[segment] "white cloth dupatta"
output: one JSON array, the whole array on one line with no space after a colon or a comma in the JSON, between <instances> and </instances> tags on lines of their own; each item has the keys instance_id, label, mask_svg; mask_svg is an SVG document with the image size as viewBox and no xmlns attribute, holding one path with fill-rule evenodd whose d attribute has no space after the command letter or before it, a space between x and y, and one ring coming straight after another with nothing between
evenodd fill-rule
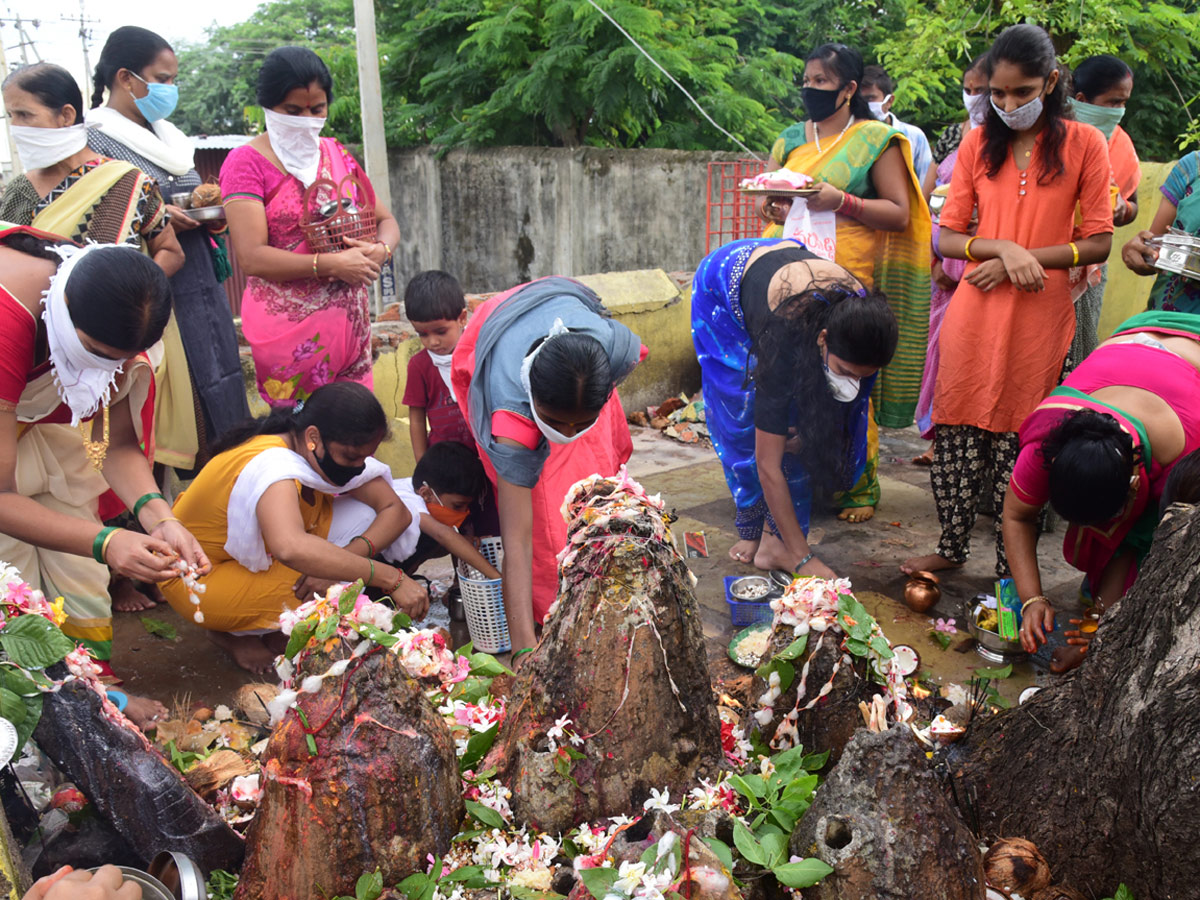
<instances>
[{"instance_id":1,"label":"white cloth dupatta","mask_svg":"<svg viewBox=\"0 0 1200 900\"><path fill-rule=\"evenodd\" d=\"M164 119L150 123L151 132L111 107L97 107L86 112L85 120L86 126L96 128L142 157L159 166L174 176L182 176L194 168L194 145L191 139L178 128Z\"/></svg>"},{"instance_id":2,"label":"white cloth dupatta","mask_svg":"<svg viewBox=\"0 0 1200 900\"><path fill-rule=\"evenodd\" d=\"M391 482L391 472L388 466L372 456L365 460L365 471L342 486L331 485L298 454L286 447L273 447L257 455L239 474L230 495L227 512L228 536L223 548L236 560L251 572L266 571L271 564L257 519L257 505L263 494L272 485L280 481L293 480L318 492L334 496L352 491L381 476Z\"/></svg>"}]
</instances>

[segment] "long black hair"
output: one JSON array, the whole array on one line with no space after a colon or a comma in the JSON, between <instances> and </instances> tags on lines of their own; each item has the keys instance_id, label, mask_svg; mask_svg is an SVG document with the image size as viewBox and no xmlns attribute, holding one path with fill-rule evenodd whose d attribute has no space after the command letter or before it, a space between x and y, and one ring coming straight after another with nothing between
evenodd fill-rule
<instances>
[{"instance_id":1,"label":"long black hair","mask_svg":"<svg viewBox=\"0 0 1200 900\"><path fill-rule=\"evenodd\" d=\"M853 281L825 280L786 298L776 309L768 327L755 338L752 348L756 363L751 378L762 384L785 385L802 409L796 423L801 444L800 459L815 482L836 491L851 487L854 474L849 465L853 430L850 418L853 405L836 401L826 381L823 355L817 341L823 330L828 351L854 365L881 368L890 363L898 343L898 324L885 295L878 292L859 293L859 285Z\"/></svg>"},{"instance_id":2,"label":"long black hair","mask_svg":"<svg viewBox=\"0 0 1200 900\"><path fill-rule=\"evenodd\" d=\"M1044 466L1049 472L1050 504L1067 521L1081 525L1092 525L1106 522L1118 515L1126 503L1130 482L1140 458L1130 435L1124 431L1114 417L1088 409L1069 412L1043 441L1040 451Z\"/></svg>"},{"instance_id":3,"label":"long black hair","mask_svg":"<svg viewBox=\"0 0 1200 900\"><path fill-rule=\"evenodd\" d=\"M594 338L586 334L568 333L547 340L533 362L530 371L530 389L532 398L549 409L559 412L599 413L609 398L614 387L609 359L602 345Z\"/></svg>"},{"instance_id":4,"label":"long black hair","mask_svg":"<svg viewBox=\"0 0 1200 900\"><path fill-rule=\"evenodd\" d=\"M298 439L309 426L316 426L328 451L328 443L335 442L351 447L359 447L385 437L388 432L388 418L380 403L371 390L356 382L334 382L319 387L306 399L290 407L276 407L268 416L249 420L222 434L212 445L212 456L241 445L255 436L290 434Z\"/></svg>"},{"instance_id":5,"label":"long black hair","mask_svg":"<svg viewBox=\"0 0 1200 900\"><path fill-rule=\"evenodd\" d=\"M856 82L858 87L849 100L850 114L857 119L873 120L874 117L866 100L862 97L861 88L864 78L864 64L861 54L856 49L840 43L826 43L815 48L806 58L805 62L818 61L827 69L836 75L841 82L840 87L844 87L850 81Z\"/></svg>"},{"instance_id":6,"label":"long black hair","mask_svg":"<svg viewBox=\"0 0 1200 900\"><path fill-rule=\"evenodd\" d=\"M140 251L128 246L108 246L90 251L72 268L65 286L69 315L74 325L95 340L132 354L143 351L160 340L171 313L172 293L168 279L160 267Z\"/></svg>"},{"instance_id":7,"label":"long black hair","mask_svg":"<svg viewBox=\"0 0 1200 900\"><path fill-rule=\"evenodd\" d=\"M82 93L74 77L65 68L49 62L38 62L17 68L0 83L0 90L13 86L32 95L44 106L57 113L70 104L76 112L73 124L82 124L84 111Z\"/></svg>"},{"instance_id":8,"label":"long black hair","mask_svg":"<svg viewBox=\"0 0 1200 900\"><path fill-rule=\"evenodd\" d=\"M256 87L257 103L266 110L282 103L289 92L299 87L306 87L314 81L324 90L329 104L333 103L332 77L328 67L315 52L308 48L296 46L285 46L273 50L265 59L259 71Z\"/></svg>"},{"instance_id":9,"label":"long black hair","mask_svg":"<svg viewBox=\"0 0 1200 900\"><path fill-rule=\"evenodd\" d=\"M1066 105L1067 78L1057 59L1052 41L1046 31L1035 25L1021 24L1007 27L992 45L986 57L985 72L990 81L998 63L1005 62L1017 66L1026 77L1048 79L1053 72L1059 71L1056 87L1043 99L1044 125L1038 162L1040 170L1037 183L1047 184L1066 171L1061 153L1067 132L1063 121L1072 117ZM994 179L1006 160L1015 132L1007 126L990 103L984 123L984 144L981 153L987 164L987 176Z\"/></svg>"},{"instance_id":10,"label":"long black hair","mask_svg":"<svg viewBox=\"0 0 1200 900\"><path fill-rule=\"evenodd\" d=\"M113 31L106 41L94 71L93 80L94 91L91 100L92 109L98 107L103 103L105 89L111 89L120 70L125 69L138 74L155 60L163 50L173 51L171 45L159 35L147 29L136 26L122 26Z\"/></svg>"},{"instance_id":11,"label":"long black hair","mask_svg":"<svg viewBox=\"0 0 1200 900\"><path fill-rule=\"evenodd\" d=\"M1117 57L1107 54L1101 54L1086 58L1072 72L1072 93L1082 93L1089 103L1122 82L1133 77L1133 72L1127 64Z\"/></svg>"}]
</instances>

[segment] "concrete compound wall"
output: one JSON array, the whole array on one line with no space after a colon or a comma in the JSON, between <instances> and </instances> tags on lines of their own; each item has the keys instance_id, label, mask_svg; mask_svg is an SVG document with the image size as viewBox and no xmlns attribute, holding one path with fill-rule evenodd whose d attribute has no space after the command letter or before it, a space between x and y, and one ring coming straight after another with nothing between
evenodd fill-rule
<instances>
[{"instance_id":1,"label":"concrete compound wall","mask_svg":"<svg viewBox=\"0 0 1200 900\"><path fill-rule=\"evenodd\" d=\"M393 209L403 234L395 255L398 286L402 286L418 271L438 267L455 275L468 293L499 290L539 277L654 268L692 271L705 252L708 162L738 158L737 154L664 150L627 150L506 147L451 151L439 159L428 148L393 152L389 157Z\"/></svg>"}]
</instances>

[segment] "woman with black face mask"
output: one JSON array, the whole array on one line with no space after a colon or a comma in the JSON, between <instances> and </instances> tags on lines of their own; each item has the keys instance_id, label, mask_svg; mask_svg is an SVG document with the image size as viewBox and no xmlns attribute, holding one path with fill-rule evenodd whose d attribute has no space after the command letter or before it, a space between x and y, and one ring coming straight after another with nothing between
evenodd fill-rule
<instances>
[{"instance_id":1,"label":"woman with black face mask","mask_svg":"<svg viewBox=\"0 0 1200 900\"><path fill-rule=\"evenodd\" d=\"M303 602L335 583L362 579L366 585L383 589L401 609L419 620L428 611L428 594L394 566L372 560L377 548L387 547L408 528L412 516L394 491L388 467L372 456L387 434L387 416L370 390L350 381L321 386L306 400L230 431L214 444L213 457L175 504L174 515L189 525L214 566L211 573L200 581L203 593L193 591L179 578L162 585L163 593L176 611L209 629L212 641L230 653L237 665L256 673L268 672L286 640L279 630L280 611ZM375 510L375 518L361 534L334 534L333 507L342 496L360 501Z\"/></svg>"},{"instance_id":2,"label":"woman with black face mask","mask_svg":"<svg viewBox=\"0 0 1200 900\"><path fill-rule=\"evenodd\" d=\"M824 44L808 55L805 67L802 96L810 120L787 128L772 148L772 163L814 178L817 194L803 198L767 197L762 208L763 217L773 223L763 237L794 237L851 273L869 290L886 294L899 326L900 344L893 363L880 373L868 439L870 454L865 471L854 487L838 496L843 521L858 522L869 520L879 499L877 424L902 428L912 424L920 386L928 328L930 292L930 216L913 169L911 149L906 135L876 119L859 91L865 69L859 52L842 44Z\"/></svg>"}]
</instances>

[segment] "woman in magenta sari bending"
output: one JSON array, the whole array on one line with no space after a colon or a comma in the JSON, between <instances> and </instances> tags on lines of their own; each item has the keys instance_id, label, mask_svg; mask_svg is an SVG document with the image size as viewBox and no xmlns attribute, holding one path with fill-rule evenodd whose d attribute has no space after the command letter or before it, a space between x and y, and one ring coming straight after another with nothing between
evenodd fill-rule
<instances>
[{"instance_id":1,"label":"woman in magenta sari bending","mask_svg":"<svg viewBox=\"0 0 1200 900\"><path fill-rule=\"evenodd\" d=\"M266 132L228 155L219 177L236 258L249 276L241 307L243 331L252 349L260 395L272 406L289 405L310 395L318 386L335 381L353 381L372 387L368 285L375 281L400 236L393 214L377 202L367 176L347 150L333 138L319 138L333 92L329 69L311 49L283 46L265 59L257 83L257 98L266 118ZM320 177L339 184L348 175L354 175L365 188L353 198L359 208L373 205L378 229L373 242L344 238L345 249L332 253L313 253L301 228L305 189ZM333 199L332 191L318 189L315 208Z\"/></svg>"}]
</instances>

